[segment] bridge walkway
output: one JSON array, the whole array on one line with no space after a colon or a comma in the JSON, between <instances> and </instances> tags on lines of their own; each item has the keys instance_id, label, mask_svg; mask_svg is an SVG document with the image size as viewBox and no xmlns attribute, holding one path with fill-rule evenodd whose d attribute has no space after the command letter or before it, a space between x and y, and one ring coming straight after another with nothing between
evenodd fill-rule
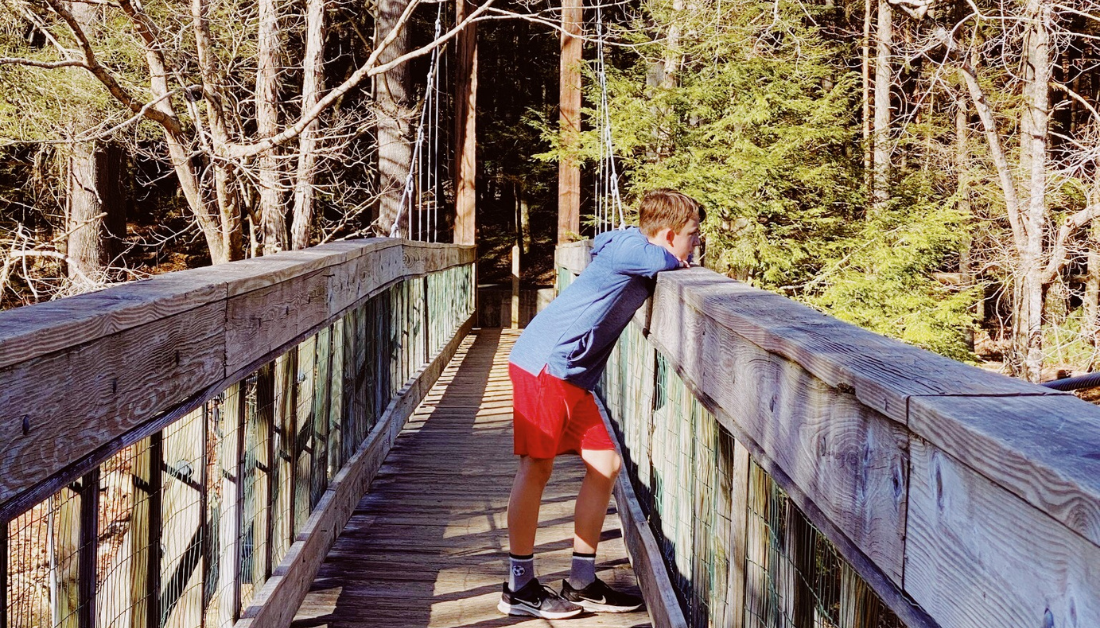
<instances>
[{"instance_id":1,"label":"bridge walkway","mask_svg":"<svg viewBox=\"0 0 1100 628\"><path fill-rule=\"evenodd\" d=\"M366 496L362 499L320 569L294 621L295 628L368 626L403 627L575 626L648 627L652 623L644 611L620 615L590 615L556 622L500 615L496 607L506 566L506 505L517 461L511 453L511 389L507 374L507 354L516 337L516 332L484 329L470 335L403 430ZM577 457L561 457L545 493L536 545L536 569L542 581L557 587L568 573L571 555L573 499L583 476L583 466ZM597 570L605 581L638 593L622 537L620 521L613 501L605 525Z\"/></svg>"}]
</instances>

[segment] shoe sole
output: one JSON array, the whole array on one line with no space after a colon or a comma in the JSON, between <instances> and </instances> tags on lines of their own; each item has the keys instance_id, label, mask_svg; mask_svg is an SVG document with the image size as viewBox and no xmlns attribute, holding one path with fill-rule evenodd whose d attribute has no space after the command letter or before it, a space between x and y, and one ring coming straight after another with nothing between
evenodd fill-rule
<instances>
[{"instance_id":1,"label":"shoe sole","mask_svg":"<svg viewBox=\"0 0 1100 628\"><path fill-rule=\"evenodd\" d=\"M592 602L585 600L573 601L574 604L578 604L586 611L597 613L624 613L636 611L641 608L643 604L627 607L602 604Z\"/></svg>"},{"instance_id":2,"label":"shoe sole","mask_svg":"<svg viewBox=\"0 0 1100 628\"><path fill-rule=\"evenodd\" d=\"M547 619L563 619L573 617L580 614L584 611L583 607L571 611L555 612L536 609L522 605L515 605L509 604L501 600L497 606L498 610L503 614L516 616L525 615Z\"/></svg>"}]
</instances>

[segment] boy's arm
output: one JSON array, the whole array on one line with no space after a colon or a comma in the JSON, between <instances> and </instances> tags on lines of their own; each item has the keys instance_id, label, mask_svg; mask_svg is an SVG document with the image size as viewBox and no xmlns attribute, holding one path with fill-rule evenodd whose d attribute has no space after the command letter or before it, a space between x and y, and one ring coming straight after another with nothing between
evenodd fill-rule
<instances>
[{"instance_id":1,"label":"boy's arm","mask_svg":"<svg viewBox=\"0 0 1100 628\"><path fill-rule=\"evenodd\" d=\"M615 264L617 271L628 275L652 278L659 272L680 268L683 264L666 249L648 242L640 242L640 243L622 247L617 253Z\"/></svg>"}]
</instances>

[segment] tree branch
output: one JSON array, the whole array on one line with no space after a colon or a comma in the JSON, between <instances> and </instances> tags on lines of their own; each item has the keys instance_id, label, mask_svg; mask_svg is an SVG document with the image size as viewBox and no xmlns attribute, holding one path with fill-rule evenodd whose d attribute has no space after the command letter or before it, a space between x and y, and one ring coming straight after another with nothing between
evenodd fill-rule
<instances>
[{"instance_id":1,"label":"tree branch","mask_svg":"<svg viewBox=\"0 0 1100 628\"><path fill-rule=\"evenodd\" d=\"M46 0L51 9L61 17L66 22L78 41L84 54L87 68L108 90L115 99L136 113L144 111L144 115L160 124L174 133L179 133L179 123L158 109L152 108L145 109L145 104L135 99L126 89L122 87L110 72L98 62L90 42L76 19L60 0Z\"/></svg>"},{"instance_id":2,"label":"tree branch","mask_svg":"<svg viewBox=\"0 0 1100 628\"><path fill-rule=\"evenodd\" d=\"M1051 255L1047 265L1043 272L1042 283L1049 284L1065 266L1068 262L1067 243L1075 233L1100 215L1100 203L1086 207L1066 218L1056 236L1051 251Z\"/></svg>"},{"instance_id":3,"label":"tree branch","mask_svg":"<svg viewBox=\"0 0 1100 628\"><path fill-rule=\"evenodd\" d=\"M50 69L70 67L77 67L87 69L91 69L87 64L79 60L71 59L61 61L49 62L20 58L4 57L0 57L0 65L16 65Z\"/></svg>"},{"instance_id":4,"label":"tree branch","mask_svg":"<svg viewBox=\"0 0 1100 628\"><path fill-rule=\"evenodd\" d=\"M327 94L295 123L277 135L249 144L231 144L228 148L226 157L241 158L254 156L272 147L281 145L299 136L309 125L342 96L365 79L383 73L396 66L428 53L452 39L482 14L488 10L495 0L488 0L440 38L382 65L377 65L379 56L396 37L400 29L404 28L420 0L411 0L394 28L371 54L367 61L346 80Z\"/></svg>"}]
</instances>

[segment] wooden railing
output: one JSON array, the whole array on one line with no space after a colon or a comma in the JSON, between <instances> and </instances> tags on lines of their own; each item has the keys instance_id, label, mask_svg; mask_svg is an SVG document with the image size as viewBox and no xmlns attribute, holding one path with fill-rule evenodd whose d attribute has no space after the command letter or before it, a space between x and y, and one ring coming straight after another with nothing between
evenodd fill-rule
<instances>
[{"instance_id":1,"label":"wooden railing","mask_svg":"<svg viewBox=\"0 0 1100 628\"><path fill-rule=\"evenodd\" d=\"M634 486L672 578L686 623L696 626L897 626L954 628L1100 626L1100 409L1068 395L968 366L851 326L787 299L699 268L661 274L651 303L640 311L611 358L601 391L618 430ZM557 262L565 282L588 263L586 242L560 247Z\"/></svg>"},{"instance_id":2,"label":"wooden railing","mask_svg":"<svg viewBox=\"0 0 1100 628\"><path fill-rule=\"evenodd\" d=\"M243 262L171 274L86 295L0 314L0 554L6 567L0 580L0 628L123 626L140 627L287 626L327 550L376 472L398 432L472 325L474 248L377 239L332 244Z\"/></svg>"}]
</instances>

